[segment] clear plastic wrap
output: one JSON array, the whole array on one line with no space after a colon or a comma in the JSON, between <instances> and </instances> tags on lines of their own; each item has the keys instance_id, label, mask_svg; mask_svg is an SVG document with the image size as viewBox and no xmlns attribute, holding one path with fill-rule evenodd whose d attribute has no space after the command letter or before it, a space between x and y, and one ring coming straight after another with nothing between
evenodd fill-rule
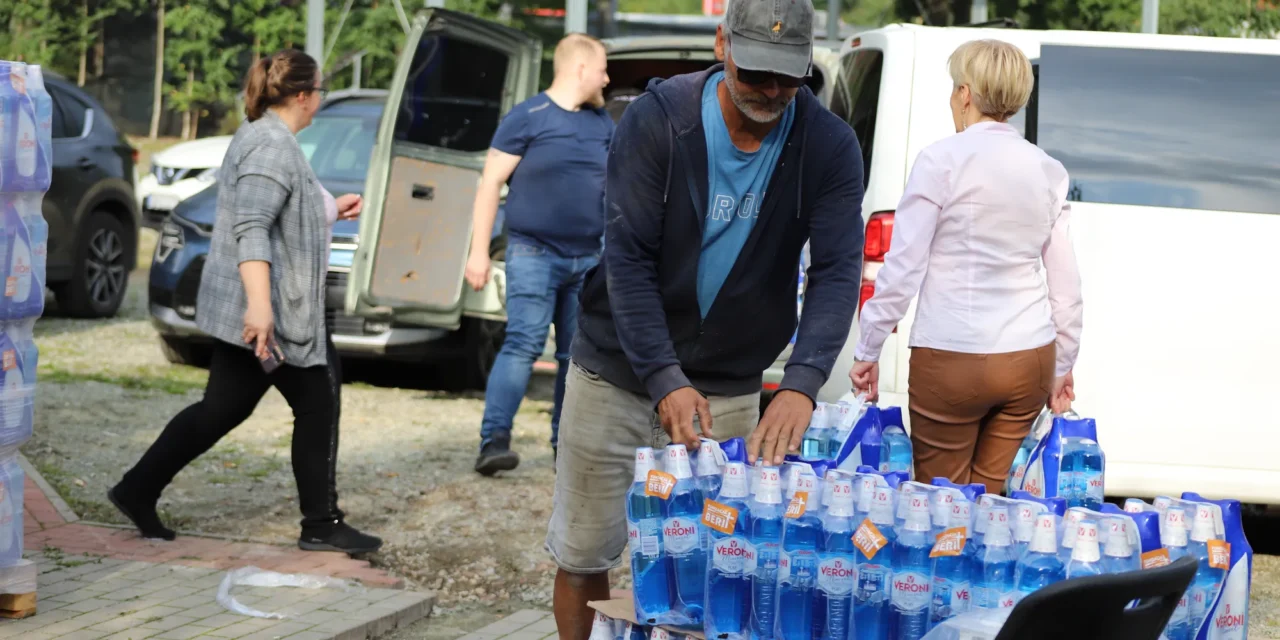
<instances>
[{"instance_id":1,"label":"clear plastic wrap","mask_svg":"<svg viewBox=\"0 0 1280 640\"><path fill-rule=\"evenodd\" d=\"M216 596L216 602L231 612L247 616L270 619L284 619L291 616L281 612L263 612L239 603L231 593L232 589L237 586L264 587L290 587L314 589L327 588L339 588L348 592L362 592L363 588L345 580L330 577L299 574L285 574L263 570L252 566L235 569L228 572L220 583Z\"/></svg>"}]
</instances>

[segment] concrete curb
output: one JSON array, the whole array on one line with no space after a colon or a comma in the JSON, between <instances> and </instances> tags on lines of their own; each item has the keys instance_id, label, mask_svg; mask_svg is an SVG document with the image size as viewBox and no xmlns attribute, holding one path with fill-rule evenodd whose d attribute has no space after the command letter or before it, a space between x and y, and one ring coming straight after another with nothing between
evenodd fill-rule
<instances>
[{"instance_id":1,"label":"concrete curb","mask_svg":"<svg viewBox=\"0 0 1280 640\"><path fill-rule=\"evenodd\" d=\"M29 461L19 452L17 456L18 463L24 472L39 488L65 522L69 523L80 521L79 517L61 497L58 493Z\"/></svg>"}]
</instances>

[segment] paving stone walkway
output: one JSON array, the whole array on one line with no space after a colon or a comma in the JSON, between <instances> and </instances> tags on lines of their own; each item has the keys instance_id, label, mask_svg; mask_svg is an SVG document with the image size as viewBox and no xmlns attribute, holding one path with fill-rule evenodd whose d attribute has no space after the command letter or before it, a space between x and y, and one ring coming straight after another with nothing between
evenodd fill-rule
<instances>
[{"instance_id":1,"label":"paving stone walkway","mask_svg":"<svg viewBox=\"0 0 1280 640\"><path fill-rule=\"evenodd\" d=\"M558 637L556 625L551 612L535 610L523 610L462 637L457 640L550 640Z\"/></svg>"},{"instance_id":2,"label":"paving stone walkway","mask_svg":"<svg viewBox=\"0 0 1280 640\"><path fill-rule=\"evenodd\" d=\"M432 594L403 590L403 579L340 553L303 552L294 546L241 542L218 538L183 535L171 542L143 540L134 530L81 522L37 472L23 460L27 477L24 492L24 546L27 558L38 564L37 615L21 621L0 621L0 638L93 640L98 638L179 640L192 637L312 640L372 638L430 615L434 599ZM231 613L215 601L216 590L227 570L247 566L280 572L336 577L351 581L353 589L237 588L232 592L240 603L262 611L286 613L286 620L261 619Z\"/></svg>"}]
</instances>

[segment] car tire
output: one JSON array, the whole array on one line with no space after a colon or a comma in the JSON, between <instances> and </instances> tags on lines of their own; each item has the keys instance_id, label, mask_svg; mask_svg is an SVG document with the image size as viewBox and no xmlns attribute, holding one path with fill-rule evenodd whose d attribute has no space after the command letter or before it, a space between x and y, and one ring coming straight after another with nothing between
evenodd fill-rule
<instances>
[{"instance_id":1,"label":"car tire","mask_svg":"<svg viewBox=\"0 0 1280 640\"><path fill-rule=\"evenodd\" d=\"M60 312L72 317L89 318L104 318L116 315L126 293L129 275L130 252L134 250L121 222L109 213L98 211L90 214L80 230L71 280L53 288Z\"/></svg>"},{"instance_id":2,"label":"car tire","mask_svg":"<svg viewBox=\"0 0 1280 640\"><path fill-rule=\"evenodd\" d=\"M464 332L464 357L465 383L467 388L482 391L486 389L489 375L505 338L505 322L475 318L464 318L462 327ZM506 237L501 237L495 240L490 252L492 261L505 261Z\"/></svg>"},{"instance_id":3,"label":"car tire","mask_svg":"<svg viewBox=\"0 0 1280 640\"><path fill-rule=\"evenodd\" d=\"M161 351L169 363L205 368L209 366L212 354L210 348L206 345L196 344L177 338L161 336L160 341Z\"/></svg>"}]
</instances>

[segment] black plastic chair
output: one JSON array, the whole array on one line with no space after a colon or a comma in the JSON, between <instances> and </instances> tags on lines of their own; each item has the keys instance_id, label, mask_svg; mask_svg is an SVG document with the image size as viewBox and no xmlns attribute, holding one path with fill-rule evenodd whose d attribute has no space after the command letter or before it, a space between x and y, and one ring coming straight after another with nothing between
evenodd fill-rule
<instances>
[{"instance_id":1,"label":"black plastic chair","mask_svg":"<svg viewBox=\"0 0 1280 640\"><path fill-rule=\"evenodd\" d=\"M1063 581L1032 593L1016 605L995 640L1080 640L1157 640L1168 622L1180 599L1194 578L1198 565L1195 557L1187 556L1165 567ZM1125 608L1136 601L1136 607Z\"/></svg>"}]
</instances>

